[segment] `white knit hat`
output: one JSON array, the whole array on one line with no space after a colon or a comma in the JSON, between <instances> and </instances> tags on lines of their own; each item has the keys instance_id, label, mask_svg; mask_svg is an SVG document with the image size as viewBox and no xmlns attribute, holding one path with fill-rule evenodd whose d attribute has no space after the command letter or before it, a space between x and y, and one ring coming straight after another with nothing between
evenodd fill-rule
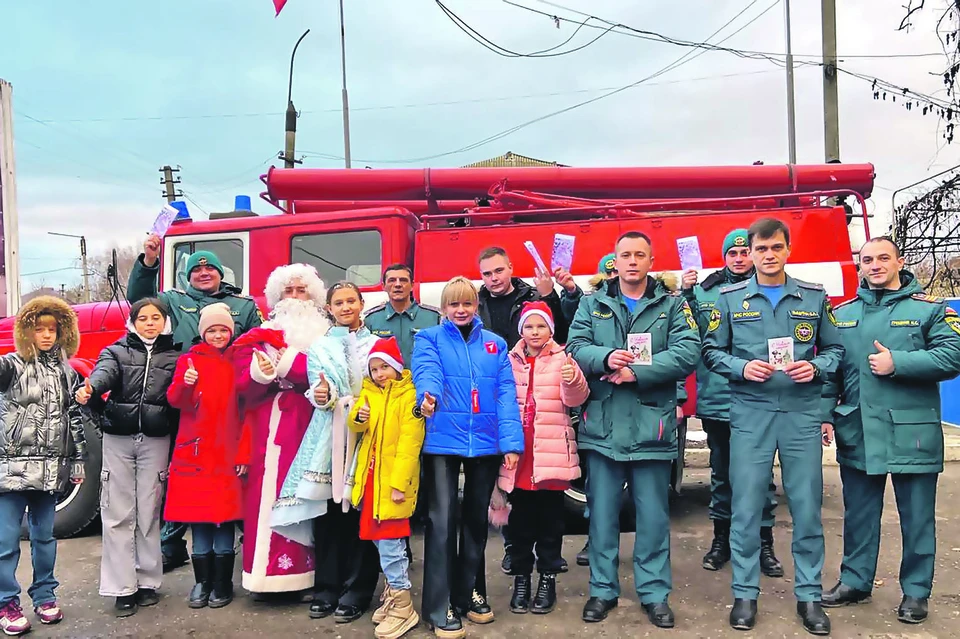
<instances>
[{"instance_id":1,"label":"white knit hat","mask_svg":"<svg viewBox=\"0 0 960 639\"><path fill-rule=\"evenodd\" d=\"M208 329L215 326L223 326L229 329L232 335L235 331L235 324L229 307L223 302L208 305L201 310L198 329L201 339Z\"/></svg>"}]
</instances>

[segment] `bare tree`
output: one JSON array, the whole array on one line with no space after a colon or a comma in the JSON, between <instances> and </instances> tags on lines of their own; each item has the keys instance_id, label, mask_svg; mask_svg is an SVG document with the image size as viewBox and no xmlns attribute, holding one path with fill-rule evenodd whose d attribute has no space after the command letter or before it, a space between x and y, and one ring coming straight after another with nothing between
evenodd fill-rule
<instances>
[{"instance_id":1,"label":"bare tree","mask_svg":"<svg viewBox=\"0 0 960 639\"><path fill-rule=\"evenodd\" d=\"M893 234L910 270L915 274L923 287L933 294L956 296L960 291L960 175L955 174L926 191L916 194L912 200L897 208L894 214Z\"/></svg>"},{"instance_id":2,"label":"bare tree","mask_svg":"<svg viewBox=\"0 0 960 639\"><path fill-rule=\"evenodd\" d=\"M117 246L97 254L88 259L88 263L91 274L91 301L109 301L114 295L114 282L119 283L120 287L124 287L140 252L140 247L131 245L122 247ZM115 277L111 277L114 250L116 254L116 272ZM122 300L125 293L121 290L116 292Z\"/></svg>"}]
</instances>

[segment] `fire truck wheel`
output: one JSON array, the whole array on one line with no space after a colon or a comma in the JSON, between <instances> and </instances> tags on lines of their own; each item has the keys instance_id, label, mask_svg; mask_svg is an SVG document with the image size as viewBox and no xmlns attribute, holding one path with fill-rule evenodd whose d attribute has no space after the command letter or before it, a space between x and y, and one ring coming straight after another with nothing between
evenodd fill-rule
<instances>
[{"instance_id":1,"label":"fire truck wheel","mask_svg":"<svg viewBox=\"0 0 960 639\"><path fill-rule=\"evenodd\" d=\"M102 437L94 422L84 414L84 427L88 458L85 465L85 481L79 485L71 484L67 492L58 499L54 524L54 536L59 539L75 536L86 530L98 518L99 512ZM25 517L21 530L22 538L28 539L28 530Z\"/></svg>"}]
</instances>

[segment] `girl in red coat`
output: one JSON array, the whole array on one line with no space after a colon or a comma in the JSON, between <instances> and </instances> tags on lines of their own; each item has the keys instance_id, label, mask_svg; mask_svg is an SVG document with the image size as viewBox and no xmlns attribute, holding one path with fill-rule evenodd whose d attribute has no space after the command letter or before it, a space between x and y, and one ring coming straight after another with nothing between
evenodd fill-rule
<instances>
[{"instance_id":1,"label":"girl in red coat","mask_svg":"<svg viewBox=\"0 0 960 639\"><path fill-rule=\"evenodd\" d=\"M230 344L235 326L228 306L220 303L207 306L200 312L199 329L202 341L179 359L172 383L167 392L169 404L182 412L170 469L164 520L191 524L192 537L192 561L197 582L189 596L190 608L219 608L231 603L233 595L234 545L235 523L242 519L241 477L246 471L250 453L240 446L242 425L240 420Z\"/></svg>"}]
</instances>

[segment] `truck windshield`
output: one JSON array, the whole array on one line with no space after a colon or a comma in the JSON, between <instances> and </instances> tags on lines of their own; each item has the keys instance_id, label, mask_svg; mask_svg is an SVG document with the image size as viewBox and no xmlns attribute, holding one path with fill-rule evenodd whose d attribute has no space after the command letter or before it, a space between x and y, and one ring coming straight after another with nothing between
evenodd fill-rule
<instances>
[{"instance_id":1,"label":"truck windshield","mask_svg":"<svg viewBox=\"0 0 960 639\"><path fill-rule=\"evenodd\" d=\"M244 288L244 273L243 242L238 239L220 239L216 240L191 241L176 243L174 255L175 263L175 288L184 289L189 285L186 269L186 265L190 255L198 250L205 250L214 253L220 260L224 268L224 274L223 281L242 289Z\"/></svg>"},{"instance_id":2,"label":"truck windshield","mask_svg":"<svg viewBox=\"0 0 960 639\"><path fill-rule=\"evenodd\" d=\"M380 232L375 230L364 230L322 234L301 235L293 237L291 249L291 262L310 264L316 268L321 278L327 286L341 280L348 280L362 287L375 286L380 283L382 255Z\"/></svg>"}]
</instances>

